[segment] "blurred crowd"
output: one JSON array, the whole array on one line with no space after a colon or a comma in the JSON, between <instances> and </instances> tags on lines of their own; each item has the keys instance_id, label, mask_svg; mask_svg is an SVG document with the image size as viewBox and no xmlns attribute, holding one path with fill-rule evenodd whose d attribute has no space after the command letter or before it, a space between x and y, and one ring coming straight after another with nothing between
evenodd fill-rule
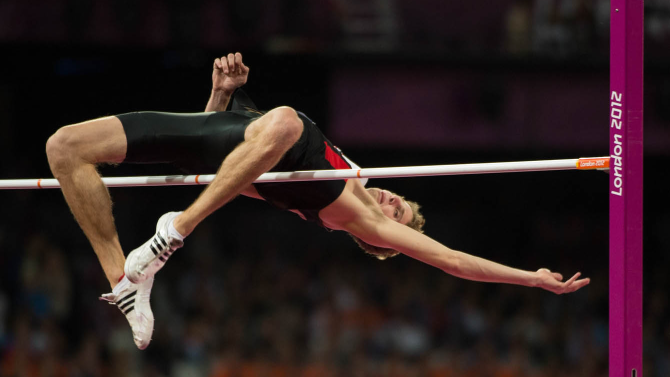
<instances>
[{"instance_id":1,"label":"blurred crowd","mask_svg":"<svg viewBox=\"0 0 670 377\"><path fill-rule=\"evenodd\" d=\"M552 265L566 274L583 267L594 283L578 293L561 296L531 288L463 281L403 256L382 262L363 254L344 234L331 233L246 199L238 199L227 213L216 215L195 232L157 278L151 295L156 324L152 343L146 351L136 351L128 324L118 309L96 298L110 289L91 250L55 192L47 199L19 199L13 206L34 203L28 214L42 213L50 218L4 222L0 228L2 288L0 292L0 376L102 377L107 376L207 376L211 377L358 376L607 377L608 330L607 323L607 279L606 260L606 227L593 225L607 215L575 211L557 214L526 208L531 222L520 224L519 249L509 255L510 245L494 250L498 234L492 230L483 242L494 248L484 256L521 267ZM670 332L665 267L660 263L646 268L656 283L645 290L645 377L666 376L670 373ZM141 239L144 218L130 213L148 198L137 192L119 199L118 222L123 245ZM456 206L455 213L428 212L434 230L445 225L456 237L462 229L468 239L480 231L473 224L486 202L474 206L472 214ZM658 236L646 245L651 249L667 247ZM593 254L588 258L569 259L582 253ZM39 227L59 222L58 229ZM510 204L498 209L507 214ZM590 226L588 235L579 231Z\"/></svg>"},{"instance_id":2,"label":"blurred crowd","mask_svg":"<svg viewBox=\"0 0 670 377\"><path fill-rule=\"evenodd\" d=\"M553 56L607 56L609 29L609 0L514 0L461 2L437 0L336 0L318 1L296 0L95 0L39 0L27 2L20 0L2 0L0 4L0 41L33 42L161 47L168 46L219 48L230 46L249 51L336 53L350 51L366 53L393 52L417 52L430 54L499 55L525 56L530 55ZM668 56L668 49L660 47L670 42L670 4L663 0L649 0L645 2L647 20L646 37L649 49L662 56Z\"/></svg>"}]
</instances>

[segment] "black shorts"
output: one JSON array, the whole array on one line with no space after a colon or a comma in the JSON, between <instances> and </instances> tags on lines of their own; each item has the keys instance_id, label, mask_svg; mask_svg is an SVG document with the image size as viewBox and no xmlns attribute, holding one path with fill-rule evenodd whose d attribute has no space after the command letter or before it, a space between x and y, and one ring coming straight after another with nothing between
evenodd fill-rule
<instances>
[{"instance_id":1,"label":"black shorts","mask_svg":"<svg viewBox=\"0 0 670 377\"><path fill-rule=\"evenodd\" d=\"M185 114L154 112L137 112L122 114L117 116L123 125L127 140L127 149L125 163L138 163L142 164L163 163L172 164L187 174L208 174L215 173L223 160L237 145L243 141L246 128L259 114L237 112L214 112Z\"/></svg>"},{"instance_id":2,"label":"black shorts","mask_svg":"<svg viewBox=\"0 0 670 377\"><path fill-rule=\"evenodd\" d=\"M252 121L260 117L263 113L248 111L227 111L189 114L163 113L159 112L137 112L118 115L126 133L127 143L126 163L169 163L188 174L212 174L216 172L224 159L243 141L246 128ZM260 195L277 208L300 210L308 220L318 221L318 211L334 201L342 192L346 183L343 179L336 181L320 181L254 184ZM343 158L341 152L330 143L311 120L305 115L299 112L299 116L304 126L302 135L294 145L270 171L322 170L327 169L349 169L350 165Z\"/></svg>"}]
</instances>

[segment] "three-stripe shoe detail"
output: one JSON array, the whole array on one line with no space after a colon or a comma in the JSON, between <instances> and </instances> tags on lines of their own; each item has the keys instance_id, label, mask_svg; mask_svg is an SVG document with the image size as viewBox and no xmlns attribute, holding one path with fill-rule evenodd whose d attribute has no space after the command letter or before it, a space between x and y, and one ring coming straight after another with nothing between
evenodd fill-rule
<instances>
[{"instance_id":1,"label":"three-stripe shoe detail","mask_svg":"<svg viewBox=\"0 0 670 377\"><path fill-rule=\"evenodd\" d=\"M173 251L169 246L165 239L157 232L151 241L150 248L153 253L161 262L165 263Z\"/></svg>"},{"instance_id":2,"label":"three-stripe shoe detail","mask_svg":"<svg viewBox=\"0 0 670 377\"><path fill-rule=\"evenodd\" d=\"M124 277L114 288L112 293L104 294L100 299L108 302L109 304L114 305L124 314L131 328L133 336L133 340L139 349L144 349L150 344L154 323L154 317L149 303L151 290L154 281L153 277L146 280L140 284L132 284L127 277Z\"/></svg>"},{"instance_id":3,"label":"three-stripe shoe detail","mask_svg":"<svg viewBox=\"0 0 670 377\"><path fill-rule=\"evenodd\" d=\"M135 304L135 300L134 296L136 295L137 291L138 290L135 290L123 298L116 302L113 302L113 304L118 306L119 309L126 315L132 311L133 311L135 307L134 302Z\"/></svg>"},{"instance_id":4,"label":"three-stripe shoe detail","mask_svg":"<svg viewBox=\"0 0 670 377\"><path fill-rule=\"evenodd\" d=\"M136 284L140 283L153 276L164 266L169 258L175 251L183 246L183 238L170 234L170 225L173 220L179 216L181 212L169 212L160 217L156 227L156 232L152 237L139 247L128 254L124 267L124 271L129 280Z\"/></svg>"}]
</instances>

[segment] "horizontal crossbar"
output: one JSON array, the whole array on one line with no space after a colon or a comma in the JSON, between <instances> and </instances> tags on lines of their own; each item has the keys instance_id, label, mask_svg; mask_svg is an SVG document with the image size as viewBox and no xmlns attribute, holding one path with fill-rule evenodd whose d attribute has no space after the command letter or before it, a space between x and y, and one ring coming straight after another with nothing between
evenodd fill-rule
<instances>
[{"instance_id":1,"label":"horizontal crossbar","mask_svg":"<svg viewBox=\"0 0 670 377\"><path fill-rule=\"evenodd\" d=\"M330 170L299 171L291 172L270 172L262 174L254 183L351 179L362 178L385 178L431 176L479 174L564 170L603 170L609 168L609 157L508 162L417 166ZM214 174L201 175L136 176L132 177L106 177L102 178L105 185L111 187L159 186L190 185L203 185L211 183L215 176ZM0 180L0 189L35 189L58 188L61 187L56 179L14 179L12 180Z\"/></svg>"}]
</instances>

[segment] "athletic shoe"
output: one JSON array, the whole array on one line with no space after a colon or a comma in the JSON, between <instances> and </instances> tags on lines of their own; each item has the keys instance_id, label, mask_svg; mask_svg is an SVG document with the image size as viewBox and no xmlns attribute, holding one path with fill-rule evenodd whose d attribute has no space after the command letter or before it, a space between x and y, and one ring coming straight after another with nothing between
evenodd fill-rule
<instances>
[{"instance_id":1,"label":"athletic shoe","mask_svg":"<svg viewBox=\"0 0 670 377\"><path fill-rule=\"evenodd\" d=\"M132 284L125 276L120 283L115 286L112 293L104 294L99 299L107 301L112 305L116 305L126 317L131 327L133 335L133 339L137 347L142 350L146 348L150 343L154 325L154 317L150 305L150 295L154 279L152 277L139 284Z\"/></svg>"},{"instance_id":2,"label":"athletic shoe","mask_svg":"<svg viewBox=\"0 0 670 377\"><path fill-rule=\"evenodd\" d=\"M169 212L160 217L157 224L156 233L153 237L141 246L128 254L124 267L124 271L128 279L132 282L137 284L153 276L163 267L167 260L174 251L183 246L183 240L170 236L168 230L169 224L182 212Z\"/></svg>"}]
</instances>

